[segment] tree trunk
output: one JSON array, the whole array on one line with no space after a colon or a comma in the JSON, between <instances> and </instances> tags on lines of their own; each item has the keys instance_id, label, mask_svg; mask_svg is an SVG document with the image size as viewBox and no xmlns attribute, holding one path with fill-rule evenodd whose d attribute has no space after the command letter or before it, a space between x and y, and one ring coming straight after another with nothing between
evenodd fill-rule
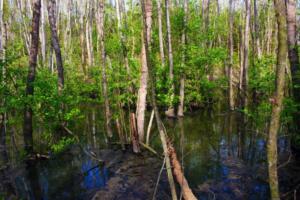
<instances>
[{"instance_id":1,"label":"tree trunk","mask_svg":"<svg viewBox=\"0 0 300 200\"><path fill-rule=\"evenodd\" d=\"M229 49L229 63L228 72L229 96L229 106L232 111L234 108L234 95L232 79L233 73L233 50L234 52L233 47L233 23L234 19L233 6L233 0L229 0Z\"/></svg>"},{"instance_id":2,"label":"tree trunk","mask_svg":"<svg viewBox=\"0 0 300 200\"><path fill-rule=\"evenodd\" d=\"M183 27L184 25L182 36L182 43L183 47L182 58L182 66L180 78L180 90L178 110L177 113L178 117L182 117L184 116L183 111L184 113L184 99L185 81L185 76L184 69L186 57L186 36L187 26L188 4L188 0L184 0L184 14Z\"/></svg>"},{"instance_id":3,"label":"tree trunk","mask_svg":"<svg viewBox=\"0 0 300 200\"><path fill-rule=\"evenodd\" d=\"M33 7L32 27L31 38L31 44L29 58L29 64L27 80L26 89L26 97L33 96L34 94L34 84L37 62L38 47L39 41L39 28L40 16L41 0L34 0ZM24 114L24 118L23 131L25 147L25 151L29 154L33 153L33 135L32 137L33 130L32 123L33 111L30 105L26 105L25 107Z\"/></svg>"},{"instance_id":4,"label":"tree trunk","mask_svg":"<svg viewBox=\"0 0 300 200\"><path fill-rule=\"evenodd\" d=\"M100 41L101 56L102 66L102 91L104 99L105 109L106 129L107 133L109 137L112 137L111 120L111 116L110 105L108 95L107 77L106 74L106 55L104 41L105 37L104 32L104 22L105 18L104 9L104 0L100 0L99 2L98 9L96 17L97 23L97 30L99 35Z\"/></svg>"},{"instance_id":5,"label":"tree trunk","mask_svg":"<svg viewBox=\"0 0 300 200\"><path fill-rule=\"evenodd\" d=\"M157 0L157 4L158 20L158 26L159 42L160 56L162 65L164 66L165 62L165 58L163 44L163 39L162 22L162 13L161 4L161 0Z\"/></svg>"},{"instance_id":6,"label":"tree trunk","mask_svg":"<svg viewBox=\"0 0 300 200\"><path fill-rule=\"evenodd\" d=\"M64 85L64 71L62 59L60 46L59 41L56 24L56 19L55 12L56 4L55 0L49 0L48 3L48 13L49 21L51 32L51 36L52 46L55 52L56 57L56 61L58 77L58 89L59 95L61 95Z\"/></svg>"},{"instance_id":7,"label":"tree trunk","mask_svg":"<svg viewBox=\"0 0 300 200\"><path fill-rule=\"evenodd\" d=\"M169 10L169 0L165 0L166 17L167 33L168 48L169 64L169 73L170 89L169 93L170 97L169 107L167 111L165 113L167 117L175 117L175 113L173 104L174 102L174 92L175 88L174 83L174 74L173 69L174 71L173 62L173 56L172 47L171 32L171 28Z\"/></svg>"},{"instance_id":8,"label":"tree trunk","mask_svg":"<svg viewBox=\"0 0 300 200\"><path fill-rule=\"evenodd\" d=\"M17 3L18 9L20 13L21 27L24 30L21 30L23 35L25 45L27 53L28 53L29 56L30 53L30 44L31 40L28 29L27 30L27 25L25 21L26 16L23 13L23 7L22 0L17 0Z\"/></svg>"},{"instance_id":9,"label":"tree trunk","mask_svg":"<svg viewBox=\"0 0 300 200\"><path fill-rule=\"evenodd\" d=\"M71 59L71 54L69 57L68 54L70 53L71 43L71 38L72 34L71 29L71 14L73 6L73 2L72 0L68 0L67 3L67 17L66 28L64 36L64 48L65 54L64 54L66 58Z\"/></svg>"},{"instance_id":10,"label":"tree trunk","mask_svg":"<svg viewBox=\"0 0 300 200\"><path fill-rule=\"evenodd\" d=\"M148 70L145 51L145 42L142 42L141 63L142 64L141 71L140 83L140 87L138 91L137 107L136 111L137 117L137 126L139 138L139 141L144 142L144 127L146 103L147 90L148 74ZM147 35L146 41L149 45L151 42L151 35L152 15L152 4L151 0L146 0L145 5L145 9L146 21L147 31L146 29Z\"/></svg>"},{"instance_id":11,"label":"tree trunk","mask_svg":"<svg viewBox=\"0 0 300 200\"><path fill-rule=\"evenodd\" d=\"M245 0L246 15L245 16L245 23L244 42L244 47L243 52L244 56L243 61L243 69L241 89L241 108L243 109L247 107L248 103L248 76L249 58L249 43L250 25L250 0Z\"/></svg>"},{"instance_id":12,"label":"tree trunk","mask_svg":"<svg viewBox=\"0 0 300 200\"><path fill-rule=\"evenodd\" d=\"M258 17L257 4L257 0L253 0L254 12L254 36L255 42L252 42L255 44L256 48L256 53L258 58L260 59L262 55L260 42L259 33L260 33Z\"/></svg>"},{"instance_id":13,"label":"tree trunk","mask_svg":"<svg viewBox=\"0 0 300 200\"><path fill-rule=\"evenodd\" d=\"M141 65L142 65L141 69L140 86L138 92L137 106L136 110L137 120L137 128L139 137L139 141L143 142L144 140L144 131L145 117L146 101L147 91L148 71L147 65L146 61L145 48L144 44L142 44L141 61Z\"/></svg>"},{"instance_id":14,"label":"tree trunk","mask_svg":"<svg viewBox=\"0 0 300 200\"><path fill-rule=\"evenodd\" d=\"M88 65L91 66L94 64L93 46L92 37L92 12L91 3L92 2L88 1L85 3L87 4L86 23L86 34L85 32L86 39L86 44L88 59Z\"/></svg>"},{"instance_id":15,"label":"tree trunk","mask_svg":"<svg viewBox=\"0 0 300 200\"><path fill-rule=\"evenodd\" d=\"M173 200L177 200L177 196L175 186L174 180L171 169L170 156L169 158L168 151L166 138L166 134L163 127L156 102L156 96L155 87L154 82L155 84L154 74L154 70L152 69L150 57L149 46L147 39L145 39L144 42L145 49L146 61L149 72L149 80L151 91L151 103L153 107L158 128L163 148L166 161L167 174L170 186L172 197ZM146 3L147 0L142 0L141 3L142 10L143 16L143 38L147 38L148 33L147 32L148 28L147 27Z\"/></svg>"},{"instance_id":16,"label":"tree trunk","mask_svg":"<svg viewBox=\"0 0 300 200\"><path fill-rule=\"evenodd\" d=\"M280 198L278 185L277 164L277 135L280 128L280 116L282 108L283 100L284 96L285 76L285 71L287 64L287 54L288 50L287 41L287 31L286 11L285 2L281 0L274 0L275 10L277 20L278 28L278 51L277 56L276 79L275 85L276 87L275 92L273 98L274 99L272 107L272 113L269 127L269 131L267 147L268 164L269 180L271 199L275 200Z\"/></svg>"},{"instance_id":17,"label":"tree trunk","mask_svg":"<svg viewBox=\"0 0 300 200\"><path fill-rule=\"evenodd\" d=\"M5 88L6 83L5 82L6 75L5 58L5 44L6 40L5 33L5 26L3 20L3 0L0 0L0 62L2 66L1 75L1 83ZM4 161L8 160L7 159L6 146L6 113L1 111L0 114L0 153ZM0 106L3 107L5 106L5 94L3 93L1 93L0 100Z\"/></svg>"},{"instance_id":18,"label":"tree trunk","mask_svg":"<svg viewBox=\"0 0 300 200\"><path fill-rule=\"evenodd\" d=\"M45 25L45 4L44 0L41 0L41 24L40 31L41 31L40 33L41 47L42 63L45 64L46 64L46 42Z\"/></svg>"},{"instance_id":19,"label":"tree trunk","mask_svg":"<svg viewBox=\"0 0 300 200\"><path fill-rule=\"evenodd\" d=\"M300 82L300 69L298 52L297 45L297 32L296 15L297 13L296 0L287 0L287 18L288 42L289 50L288 52L291 69L293 86L293 94L294 98L297 103L300 103L300 86L299 88ZM296 127L296 131L299 131L300 127L300 111L297 111L294 116L294 119Z\"/></svg>"}]
</instances>

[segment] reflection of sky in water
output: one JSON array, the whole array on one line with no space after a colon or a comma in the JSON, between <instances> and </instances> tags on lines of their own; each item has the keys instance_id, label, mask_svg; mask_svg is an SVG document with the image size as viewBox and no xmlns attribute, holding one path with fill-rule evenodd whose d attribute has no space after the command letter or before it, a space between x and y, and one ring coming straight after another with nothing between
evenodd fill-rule
<instances>
[{"instance_id":1,"label":"reflection of sky in water","mask_svg":"<svg viewBox=\"0 0 300 200\"><path fill-rule=\"evenodd\" d=\"M108 179L108 172L107 168L103 167L101 170L98 166L94 168L94 167L92 164L91 160L86 161L88 162L83 163L81 169L82 173L84 173L84 180L82 184L83 187L88 190L90 189L94 189L99 188L105 186L106 183Z\"/></svg>"}]
</instances>

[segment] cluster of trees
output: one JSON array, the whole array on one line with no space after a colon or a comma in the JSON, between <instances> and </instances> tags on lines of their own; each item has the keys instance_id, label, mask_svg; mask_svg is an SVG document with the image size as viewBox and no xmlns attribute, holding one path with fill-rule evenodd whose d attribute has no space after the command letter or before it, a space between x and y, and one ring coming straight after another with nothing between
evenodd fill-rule
<instances>
[{"instance_id":1,"label":"cluster of trees","mask_svg":"<svg viewBox=\"0 0 300 200\"><path fill-rule=\"evenodd\" d=\"M271 184L272 197L277 198L279 194L276 184L277 144L277 133L280 128L280 117L285 97L292 100L290 108L297 131L300 118L297 105L300 101L299 59L297 49L296 13L297 9L296 0L273 0L253 0L220 2L216 0L189 1L155 0L130 1L118 0L107 2L103 0L70 0L64 1L56 0L0 0L0 7L1 105L0 115L1 137L1 145L6 146L6 127L16 123L14 119L23 119L23 135L27 152L33 153L33 121L46 123L51 136L58 132L70 132L67 126L75 122L80 115L79 105L87 101L104 103L105 131L109 137L113 136L114 128L118 131L121 140L127 140L123 133L126 126L124 108L137 115L133 117L132 132L136 131L140 142L145 141L145 113L148 105L152 105L165 153L167 150L166 134L160 119L159 107L164 109L167 117L183 117L186 109L192 109L211 103L226 101L231 110L238 109L247 114L251 105L259 105L263 102L270 105L270 121L268 149L270 178L276 181ZM23 117L18 116L20 112L24 113ZM167 169L170 162L167 158Z\"/></svg>"}]
</instances>

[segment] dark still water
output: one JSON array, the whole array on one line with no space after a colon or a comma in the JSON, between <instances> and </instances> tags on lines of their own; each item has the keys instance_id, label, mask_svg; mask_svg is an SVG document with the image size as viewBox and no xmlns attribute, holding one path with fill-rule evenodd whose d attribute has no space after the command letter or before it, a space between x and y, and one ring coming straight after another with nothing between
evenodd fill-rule
<instances>
[{"instance_id":1,"label":"dark still water","mask_svg":"<svg viewBox=\"0 0 300 200\"><path fill-rule=\"evenodd\" d=\"M240 113L234 112L224 112L207 109L188 114L182 119L164 119L164 125L176 148L178 156L182 161L183 168L187 179L196 196L200 199L268 199L269 195L266 156L266 127L263 122L259 127L252 120L243 121ZM100 190L109 191L113 184L122 185L121 189L111 192L133 192L127 187L135 187L143 184L143 179L138 179L139 183L132 182L132 186L126 182L132 177L141 175L137 172L124 175L123 179L111 183L116 176L121 174L124 165L131 169L136 165L141 165L141 160L146 159L132 154L128 145L125 153L121 151L118 144L112 145L107 145L107 138L104 133L102 111L97 107L91 106L84 109L84 116L81 122L69 128L75 133L80 135L80 144L73 144L64 152L54 156L49 153L50 159L22 163L14 161L13 151L9 151L10 162L1 166L0 177L0 198L17 197L21 199L90 199ZM287 193L284 199L292 199L293 193L289 193L300 181L298 177L300 173L299 165L291 158L289 162L279 169L280 183L282 193ZM279 159L283 164L289 157L289 145L287 137L282 134L279 138ZM157 151L162 152L157 131L153 128L151 134L150 144ZM152 199L152 189L149 193L138 192L132 193L132 197L127 199ZM152 162L157 164L162 161L150 160L143 167L143 171L152 171ZM106 197L101 199L126 199L126 197ZM157 199L169 199L168 193L164 195ZM154 171L154 177L155 181L158 174ZM161 187L168 187L167 184Z\"/></svg>"}]
</instances>

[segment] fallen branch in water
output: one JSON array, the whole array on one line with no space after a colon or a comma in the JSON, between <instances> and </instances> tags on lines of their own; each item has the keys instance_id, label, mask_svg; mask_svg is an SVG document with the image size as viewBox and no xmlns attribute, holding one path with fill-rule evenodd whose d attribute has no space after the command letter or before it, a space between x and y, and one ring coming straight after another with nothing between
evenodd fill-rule
<instances>
[{"instance_id":1,"label":"fallen branch in water","mask_svg":"<svg viewBox=\"0 0 300 200\"><path fill-rule=\"evenodd\" d=\"M153 148L148 145L143 143L144 142L139 142L140 146L141 145L146 149L155 155L158 156L158 154Z\"/></svg>"},{"instance_id":2,"label":"fallen branch in water","mask_svg":"<svg viewBox=\"0 0 300 200\"><path fill-rule=\"evenodd\" d=\"M82 151L88 156L97 161L101 163L104 163L104 161L100 159L99 160L93 152L89 152L80 145L78 136L75 135L71 130L66 127L67 126L62 125L62 128L69 134L75 138L78 144L77 144Z\"/></svg>"},{"instance_id":3,"label":"fallen branch in water","mask_svg":"<svg viewBox=\"0 0 300 200\"><path fill-rule=\"evenodd\" d=\"M183 197L186 200L197 200L197 199L190 188L186 179L184 176L180 163L177 158L176 152L171 142L168 140L167 144L168 148L168 152L170 157L171 164L173 168L173 173L177 181L180 186L182 191Z\"/></svg>"}]
</instances>

